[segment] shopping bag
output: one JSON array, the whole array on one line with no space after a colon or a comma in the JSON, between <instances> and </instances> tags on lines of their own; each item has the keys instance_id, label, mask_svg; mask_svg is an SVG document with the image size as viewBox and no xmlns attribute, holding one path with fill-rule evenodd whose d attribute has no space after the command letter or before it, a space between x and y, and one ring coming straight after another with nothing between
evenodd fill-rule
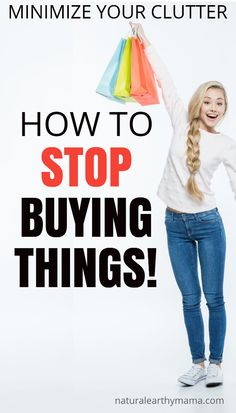
<instances>
[{"instance_id":1,"label":"shopping bag","mask_svg":"<svg viewBox=\"0 0 236 413\"><path fill-rule=\"evenodd\" d=\"M110 61L107 66L103 75L96 89L96 92L112 100L117 101L121 103L125 103L123 100L118 98L113 95L114 90L120 65L120 61L123 53L126 42L126 41L127 40L122 38L119 43Z\"/></svg>"},{"instance_id":2,"label":"shopping bag","mask_svg":"<svg viewBox=\"0 0 236 413\"><path fill-rule=\"evenodd\" d=\"M130 100L131 75L131 50L132 42L131 37L128 37L126 41L126 42L121 60L119 70L115 87L114 92L114 96L124 99L126 101L133 101L132 97Z\"/></svg>"},{"instance_id":3,"label":"shopping bag","mask_svg":"<svg viewBox=\"0 0 236 413\"><path fill-rule=\"evenodd\" d=\"M144 51L144 47L141 41L136 37L132 37L131 68L131 84L130 95L138 102L142 105L146 105L159 104L160 102L154 75L150 64L146 56Z\"/></svg>"}]
</instances>

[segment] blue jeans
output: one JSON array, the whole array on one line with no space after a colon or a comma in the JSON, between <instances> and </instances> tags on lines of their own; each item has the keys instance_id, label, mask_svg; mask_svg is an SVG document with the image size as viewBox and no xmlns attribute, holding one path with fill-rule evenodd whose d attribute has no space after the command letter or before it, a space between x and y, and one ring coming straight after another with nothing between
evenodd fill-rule
<instances>
[{"instance_id":1,"label":"blue jeans","mask_svg":"<svg viewBox=\"0 0 236 413\"><path fill-rule=\"evenodd\" d=\"M198 256L200 264L202 289L205 297L209 312L210 362L218 364L222 361L224 343L226 328L226 317L223 293L223 285L226 243L224 227L219 213L217 208L208 211L197 213L176 213L166 209L165 225L166 225L169 254L175 278L182 295L183 311L193 363L199 363L205 360L204 325L200 307L201 295L201 289L198 274Z\"/></svg>"}]
</instances>

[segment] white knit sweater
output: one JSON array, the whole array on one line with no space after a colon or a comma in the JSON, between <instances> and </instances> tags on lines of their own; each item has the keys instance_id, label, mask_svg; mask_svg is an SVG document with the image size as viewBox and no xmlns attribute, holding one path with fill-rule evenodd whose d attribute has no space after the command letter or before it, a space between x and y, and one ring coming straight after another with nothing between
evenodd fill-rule
<instances>
[{"instance_id":1,"label":"white knit sweater","mask_svg":"<svg viewBox=\"0 0 236 413\"><path fill-rule=\"evenodd\" d=\"M158 83L162 90L162 94L165 105L170 117L173 128L173 136L165 168L157 193L167 206L180 211L188 213L195 213L212 209L216 207L216 202L214 194L211 188L211 182L214 172L222 161L228 174L233 192L236 200L236 143L232 138L220 133L210 133L200 128L200 156L201 166L195 177L198 186L204 195L203 201L197 200L189 195L186 188L186 184L189 177L189 171L186 164L186 149L187 133L189 126L187 118L187 113L164 63L152 45L145 48L145 52L155 74Z\"/></svg>"}]
</instances>

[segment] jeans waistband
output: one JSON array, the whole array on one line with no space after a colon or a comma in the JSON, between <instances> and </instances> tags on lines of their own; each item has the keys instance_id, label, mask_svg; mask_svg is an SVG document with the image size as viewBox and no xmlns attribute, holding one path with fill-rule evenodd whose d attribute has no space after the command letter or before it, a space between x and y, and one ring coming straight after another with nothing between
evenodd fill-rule
<instances>
[{"instance_id":1,"label":"jeans waistband","mask_svg":"<svg viewBox=\"0 0 236 413\"><path fill-rule=\"evenodd\" d=\"M210 214L214 214L218 216L220 216L217 206L216 208L206 211L204 211L196 213L179 213L166 209L166 217L171 217L176 220L198 220L198 218L204 217L210 215Z\"/></svg>"}]
</instances>

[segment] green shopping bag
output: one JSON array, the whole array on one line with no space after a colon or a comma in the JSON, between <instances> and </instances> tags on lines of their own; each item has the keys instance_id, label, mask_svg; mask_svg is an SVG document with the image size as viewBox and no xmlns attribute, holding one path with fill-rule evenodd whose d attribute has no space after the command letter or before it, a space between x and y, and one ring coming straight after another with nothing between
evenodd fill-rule
<instances>
[{"instance_id":1,"label":"green shopping bag","mask_svg":"<svg viewBox=\"0 0 236 413\"><path fill-rule=\"evenodd\" d=\"M116 97L124 99L126 101L134 101L134 100L131 96L130 98L131 80L131 48L132 44L131 37L128 37L124 48L123 53L121 60L118 74L113 94Z\"/></svg>"}]
</instances>

